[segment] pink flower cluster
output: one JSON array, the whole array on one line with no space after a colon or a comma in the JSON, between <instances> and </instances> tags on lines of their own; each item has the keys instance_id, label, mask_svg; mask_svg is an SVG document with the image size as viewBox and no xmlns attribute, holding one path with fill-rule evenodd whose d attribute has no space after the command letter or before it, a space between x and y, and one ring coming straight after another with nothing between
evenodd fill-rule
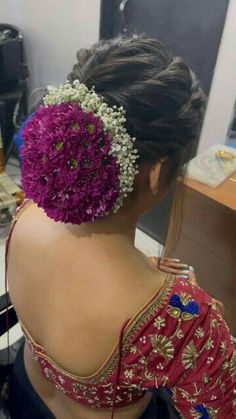
<instances>
[{"instance_id":1,"label":"pink flower cluster","mask_svg":"<svg viewBox=\"0 0 236 419\"><path fill-rule=\"evenodd\" d=\"M119 168L116 158L110 154L112 144L110 136L104 132L102 120L93 113L82 110L78 103L68 102L57 105L41 106L28 123L23 132L23 140L24 144L22 150L23 165L22 170L22 183L27 196L43 208L48 216L56 221L62 221L66 223L80 224L84 222L92 221L103 216L111 210L119 195Z\"/></svg>"}]
</instances>

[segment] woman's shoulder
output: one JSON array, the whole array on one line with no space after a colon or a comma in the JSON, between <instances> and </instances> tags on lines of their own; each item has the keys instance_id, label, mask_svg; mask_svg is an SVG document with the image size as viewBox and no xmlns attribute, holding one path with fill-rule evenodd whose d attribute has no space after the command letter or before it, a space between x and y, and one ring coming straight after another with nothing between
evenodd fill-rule
<instances>
[{"instance_id":1,"label":"woman's shoulder","mask_svg":"<svg viewBox=\"0 0 236 419\"><path fill-rule=\"evenodd\" d=\"M163 305L160 309L160 314L157 310L156 316L160 315L166 318L166 322L174 327L178 324L178 325L182 324L182 328L187 334L187 330L192 331L199 326L204 326L205 329L211 327L212 322L225 323L215 299L210 296L207 292L198 286L191 284L189 280L180 277L176 277L174 283L174 284L169 293L168 297ZM228 329L227 324L226 327Z\"/></svg>"},{"instance_id":2,"label":"woman's shoulder","mask_svg":"<svg viewBox=\"0 0 236 419\"><path fill-rule=\"evenodd\" d=\"M154 315L158 315L161 311L163 315L169 315L174 318L191 319L197 317L206 312L210 306L214 305L214 301L210 295L204 290L198 286L194 285L187 279L178 276L168 275L153 303L156 308Z\"/></svg>"},{"instance_id":3,"label":"woman's shoulder","mask_svg":"<svg viewBox=\"0 0 236 419\"><path fill-rule=\"evenodd\" d=\"M179 365L183 370L193 370L200 355L203 360L211 361L211 353L217 348L222 351L226 348L229 353L229 358L232 354L232 347L231 338L228 327L223 318L214 300L207 292L196 286L190 284L188 280L180 278L175 278L171 287L171 275L165 283L161 292L139 317L130 327L129 333L130 335L129 343L130 351L133 355L132 362L134 362L134 357L141 357L145 356L151 369L159 365L161 370L165 370L168 366ZM162 292L166 293L164 298L161 302L163 296ZM174 369L171 375L175 376Z\"/></svg>"},{"instance_id":4,"label":"woman's shoulder","mask_svg":"<svg viewBox=\"0 0 236 419\"><path fill-rule=\"evenodd\" d=\"M42 235L50 231L49 227L51 226L52 222L46 215L44 211L36 205L33 201L26 199L17 210L13 218L10 232L8 241L8 245L12 242L18 247L22 249L31 249L32 244L35 244L36 238L39 247L39 239L42 237L42 241L45 242L45 237Z\"/></svg>"},{"instance_id":5,"label":"woman's shoulder","mask_svg":"<svg viewBox=\"0 0 236 419\"><path fill-rule=\"evenodd\" d=\"M223 322L227 330L228 329L214 301L208 293L197 286L193 285L187 280L180 277L175 277L170 274L167 278L160 291L151 302L133 321L129 328L132 329L133 343L141 339L150 340L150 336L155 336L152 338L158 340L162 338L167 341L167 339L175 341L175 345L179 346L183 338L196 339L198 332L202 335L214 326Z\"/></svg>"},{"instance_id":6,"label":"woman's shoulder","mask_svg":"<svg viewBox=\"0 0 236 419\"><path fill-rule=\"evenodd\" d=\"M191 283L188 279L182 278L181 276L176 278L173 288L171 290L170 297L167 305L171 308L176 308L182 312L186 312L192 315L196 315L196 316L200 314L204 308L209 307L213 301L210 295L204 290L200 287L196 285L191 284Z\"/></svg>"}]
</instances>

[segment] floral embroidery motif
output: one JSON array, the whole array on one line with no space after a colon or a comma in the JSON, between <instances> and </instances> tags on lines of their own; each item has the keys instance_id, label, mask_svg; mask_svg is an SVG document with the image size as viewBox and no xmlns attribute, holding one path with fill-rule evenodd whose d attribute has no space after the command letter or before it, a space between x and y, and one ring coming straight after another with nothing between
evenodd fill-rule
<instances>
[{"instance_id":1,"label":"floral embroidery motif","mask_svg":"<svg viewBox=\"0 0 236 419\"><path fill-rule=\"evenodd\" d=\"M174 318L177 319L181 318L183 320L191 320L195 317L199 315L200 309L199 311L199 306L194 300L193 301L191 296L190 296L185 293L180 293L180 295L174 293L169 302L170 308L167 310L169 315Z\"/></svg>"},{"instance_id":2,"label":"floral embroidery motif","mask_svg":"<svg viewBox=\"0 0 236 419\"><path fill-rule=\"evenodd\" d=\"M130 353L135 354L137 353L137 347L133 345L133 346L130 347Z\"/></svg>"},{"instance_id":3,"label":"floral embroidery motif","mask_svg":"<svg viewBox=\"0 0 236 419\"><path fill-rule=\"evenodd\" d=\"M185 369L194 368L195 368L197 359L198 359L199 353L198 353L194 344L192 340L185 348L182 354L182 362L185 368Z\"/></svg>"},{"instance_id":4,"label":"floral embroidery motif","mask_svg":"<svg viewBox=\"0 0 236 419\"><path fill-rule=\"evenodd\" d=\"M211 321L211 326L214 328L216 328L220 326L220 323L216 320L218 319L213 318Z\"/></svg>"},{"instance_id":5,"label":"floral embroidery motif","mask_svg":"<svg viewBox=\"0 0 236 419\"><path fill-rule=\"evenodd\" d=\"M145 371L145 375L144 373L146 379L149 380L153 380L155 376L154 375L152 372Z\"/></svg>"},{"instance_id":6,"label":"floral embroidery motif","mask_svg":"<svg viewBox=\"0 0 236 419\"><path fill-rule=\"evenodd\" d=\"M187 305L191 302L189 301L192 301L192 297L184 292L181 292L180 295L180 299L183 305Z\"/></svg>"},{"instance_id":7,"label":"floral embroidery motif","mask_svg":"<svg viewBox=\"0 0 236 419\"><path fill-rule=\"evenodd\" d=\"M195 332L195 337L197 337L199 339L203 337L204 337L204 332L202 327L198 327Z\"/></svg>"},{"instance_id":8,"label":"floral embroidery motif","mask_svg":"<svg viewBox=\"0 0 236 419\"><path fill-rule=\"evenodd\" d=\"M125 369L124 374L126 378L131 378L131 380L134 376L134 372L133 369L129 369L131 370L126 370Z\"/></svg>"},{"instance_id":9,"label":"floral embroidery motif","mask_svg":"<svg viewBox=\"0 0 236 419\"><path fill-rule=\"evenodd\" d=\"M182 339L184 336L184 334L182 330L178 328L175 333L175 335L178 339Z\"/></svg>"},{"instance_id":10,"label":"floral embroidery motif","mask_svg":"<svg viewBox=\"0 0 236 419\"><path fill-rule=\"evenodd\" d=\"M223 357L226 355L227 351L227 345L225 341L222 341L220 344L220 352Z\"/></svg>"},{"instance_id":11,"label":"floral embroidery motif","mask_svg":"<svg viewBox=\"0 0 236 419\"><path fill-rule=\"evenodd\" d=\"M174 355L174 347L172 342L171 341L171 340L164 336L155 334L150 336L151 340L151 343L153 348L153 352L160 355L169 361L173 359Z\"/></svg>"},{"instance_id":12,"label":"floral embroidery motif","mask_svg":"<svg viewBox=\"0 0 236 419\"><path fill-rule=\"evenodd\" d=\"M155 319L154 324L154 326L159 330L163 327L167 326L166 325L165 319L163 317L159 316Z\"/></svg>"},{"instance_id":13,"label":"floral embroidery motif","mask_svg":"<svg viewBox=\"0 0 236 419\"><path fill-rule=\"evenodd\" d=\"M192 394L191 394L185 390L180 388L177 388L177 392L174 395L175 399L178 400L178 392L179 392L181 397L186 400L190 403L192 404L196 404L197 403L197 399L195 396L194 398Z\"/></svg>"},{"instance_id":14,"label":"floral embroidery motif","mask_svg":"<svg viewBox=\"0 0 236 419\"><path fill-rule=\"evenodd\" d=\"M146 336L142 336L140 339L140 342L144 344L146 344L147 340L146 341Z\"/></svg>"},{"instance_id":15,"label":"floral embroidery motif","mask_svg":"<svg viewBox=\"0 0 236 419\"><path fill-rule=\"evenodd\" d=\"M146 391L151 391L159 387L169 385L173 392L174 402L183 417L192 417L198 419L214 419L226 412L235 412L236 406L231 397L227 402L228 391L228 384L232 387L236 373L236 355L228 356L233 351L227 333L225 334L225 326L218 312L214 311L209 307L209 320L206 325L202 321L197 319L198 307L194 300L196 289L193 293L187 292L172 292L173 298L166 294L165 304L162 309L154 303L148 309L141 312L135 322L131 322L125 331L122 349L122 361L119 385L117 386L116 405L122 407L141 398ZM106 367L98 374L88 378L77 377L63 371L55 365L49 359L41 347L34 343L31 348L35 355L39 354L39 362L43 373L51 378L55 374L54 385L76 401L98 407L109 407L113 406L114 384L118 356L116 352L108 362ZM211 366L217 359L222 365L216 377L211 375ZM171 317L166 311L171 309L178 309L178 318L173 321ZM183 313L196 320L197 325L186 322ZM223 327L223 333L220 342L216 339L218 327ZM177 384L172 386L173 373L181 374ZM187 369L196 369L191 372L192 380L185 385L185 380L188 375ZM214 357L208 350L215 346ZM188 338L190 329L192 338ZM202 345L200 339L205 337ZM220 397L226 402L221 403ZM182 291L188 289L181 287ZM189 308L193 312L188 313ZM181 343L180 338L184 338ZM201 365L205 367L199 369Z\"/></svg>"},{"instance_id":16,"label":"floral embroidery motif","mask_svg":"<svg viewBox=\"0 0 236 419\"><path fill-rule=\"evenodd\" d=\"M230 364L228 361L225 361L222 365L222 369L224 370L229 368Z\"/></svg>"},{"instance_id":17,"label":"floral embroidery motif","mask_svg":"<svg viewBox=\"0 0 236 419\"><path fill-rule=\"evenodd\" d=\"M65 383L65 379L63 379L59 374L58 378L59 382L63 385Z\"/></svg>"},{"instance_id":18,"label":"floral embroidery motif","mask_svg":"<svg viewBox=\"0 0 236 419\"><path fill-rule=\"evenodd\" d=\"M142 356L139 358L139 363L142 365L147 365L148 363L148 361L146 357Z\"/></svg>"},{"instance_id":19,"label":"floral embroidery motif","mask_svg":"<svg viewBox=\"0 0 236 419\"><path fill-rule=\"evenodd\" d=\"M210 303L208 304L211 306L212 310L213 310L218 314L219 314L221 318L221 313L216 301L212 299Z\"/></svg>"},{"instance_id":20,"label":"floral embroidery motif","mask_svg":"<svg viewBox=\"0 0 236 419\"><path fill-rule=\"evenodd\" d=\"M214 343L212 339L208 339L205 345L206 349L209 350L214 348Z\"/></svg>"},{"instance_id":21,"label":"floral embroidery motif","mask_svg":"<svg viewBox=\"0 0 236 419\"><path fill-rule=\"evenodd\" d=\"M228 370L229 372L230 377L233 379L235 379L236 375L236 350L235 350L232 355L231 359L224 361L222 365L222 369L224 370Z\"/></svg>"},{"instance_id":22,"label":"floral embroidery motif","mask_svg":"<svg viewBox=\"0 0 236 419\"><path fill-rule=\"evenodd\" d=\"M47 378L48 379L52 381L55 380L56 377L52 370L46 367L44 369L44 373Z\"/></svg>"}]
</instances>

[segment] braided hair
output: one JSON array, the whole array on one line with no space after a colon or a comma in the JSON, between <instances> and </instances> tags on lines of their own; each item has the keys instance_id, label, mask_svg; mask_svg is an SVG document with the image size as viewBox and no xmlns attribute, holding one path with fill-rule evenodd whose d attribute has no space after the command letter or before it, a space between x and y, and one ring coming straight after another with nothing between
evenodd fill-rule
<instances>
[{"instance_id":1,"label":"braided hair","mask_svg":"<svg viewBox=\"0 0 236 419\"><path fill-rule=\"evenodd\" d=\"M144 35L134 35L130 37L121 36L110 40L100 41L87 50L83 49L79 50L77 54L78 63L74 64L73 71L68 75L69 82L78 79L90 88L94 86L97 94L101 94L108 105L122 105L126 110L126 127L130 135L136 137L135 146L138 150L140 162L146 162L155 163L164 158L168 163L168 169L164 170L169 180L173 180L179 172L179 168L189 157L189 151L198 138L203 118L205 97L200 85L188 65L179 57L173 57L161 43Z\"/></svg>"}]
</instances>

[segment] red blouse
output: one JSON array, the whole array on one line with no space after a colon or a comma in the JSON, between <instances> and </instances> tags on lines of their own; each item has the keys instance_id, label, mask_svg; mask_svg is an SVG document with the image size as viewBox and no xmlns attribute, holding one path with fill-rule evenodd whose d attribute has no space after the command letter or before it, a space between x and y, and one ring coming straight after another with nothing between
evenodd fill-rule
<instances>
[{"instance_id":1,"label":"red blouse","mask_svg":"<svg viewBox=\"0 0 236 419\"><path fill-rule=\"evenodd\" d=\"M96 373L89 377L80 377L66 371L50 358L44 348L35 341L21 322L22 329L34 357L38 364L43 376L72 400L96 408L120 408L136 402L147 392L162 386L167 387L172 394L175 405L184 419L197 418L220 418L225 419L236 418L236 352L226 324L210 296L198 287L193 286L186 280L169 275L161 288L137 314L122 328L119 342L107 361Z\"/></svg>"}]
</instances>

